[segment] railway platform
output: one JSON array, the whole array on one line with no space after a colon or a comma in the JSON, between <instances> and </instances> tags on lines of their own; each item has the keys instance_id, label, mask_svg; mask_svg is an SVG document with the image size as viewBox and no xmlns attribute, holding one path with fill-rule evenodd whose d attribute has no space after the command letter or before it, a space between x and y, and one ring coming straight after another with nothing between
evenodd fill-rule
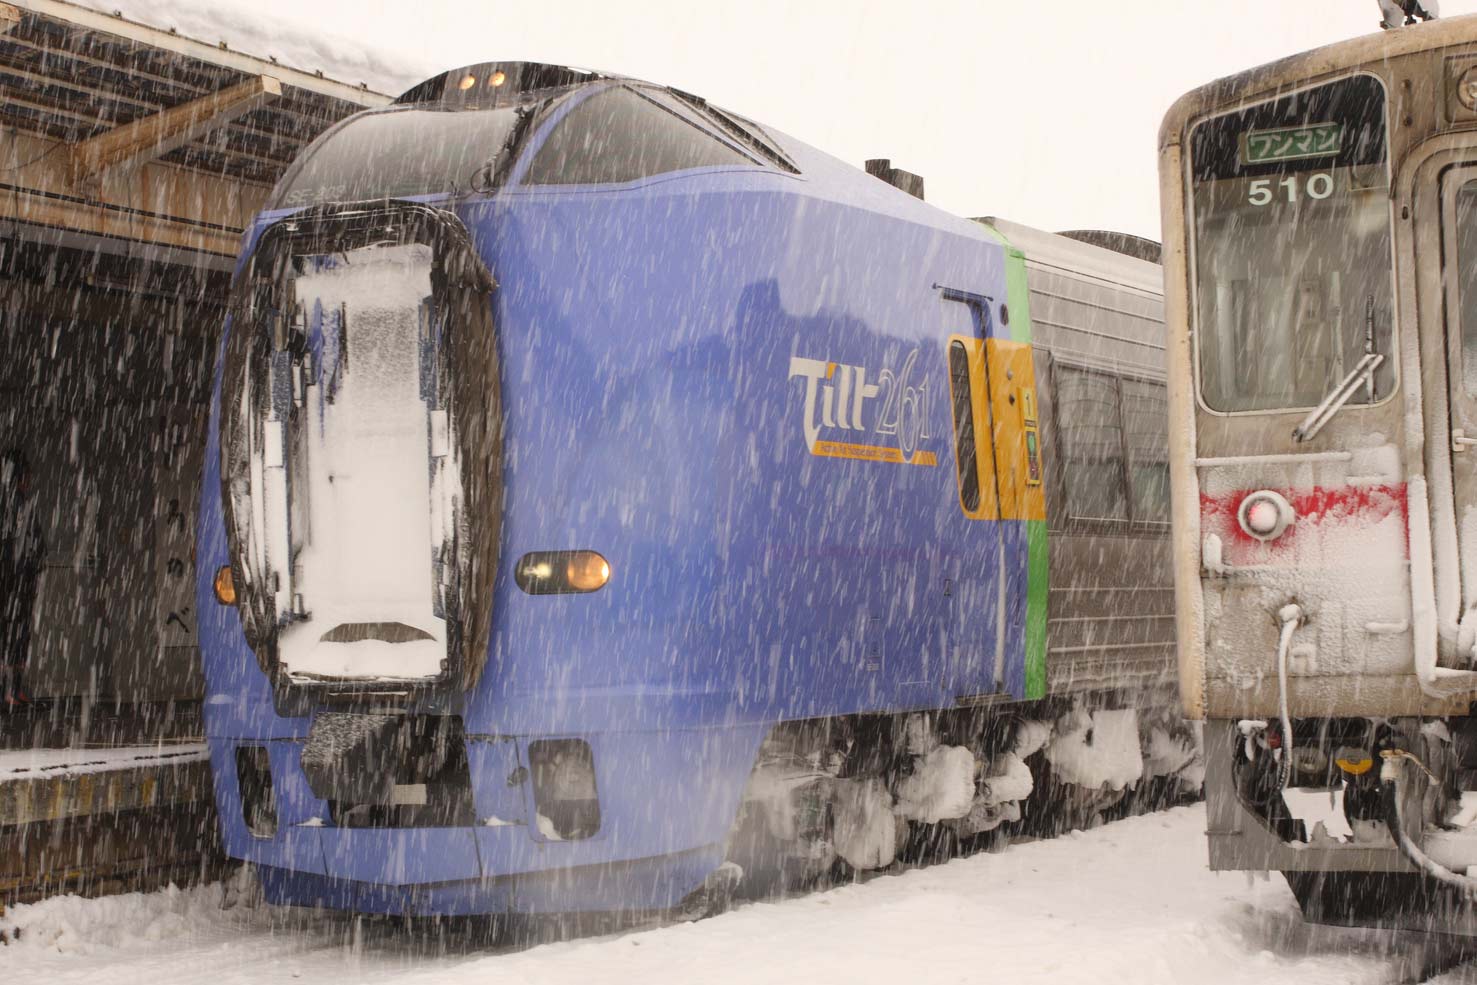
<instances>
[{"instance_id":1,"label":"railway platform","mask_svg":"<svg viewBox=\"0 0 1477 985\"><path fill-rule=\"evenodd\" d=\"M0 719L0 907L67 892L89 895L156 888L171 883L191 883L216 873L221 865L206 749L199 737L197 713L172 710L167 724L157 709L118 709L106 714L78 716L76 708L48 707Z\"/></svg>"}]
</instances>

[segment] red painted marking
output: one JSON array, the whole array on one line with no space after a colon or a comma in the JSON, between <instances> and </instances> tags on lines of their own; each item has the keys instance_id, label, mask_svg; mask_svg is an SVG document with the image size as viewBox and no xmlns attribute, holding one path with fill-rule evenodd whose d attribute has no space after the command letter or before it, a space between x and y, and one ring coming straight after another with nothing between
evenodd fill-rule
<instances>
[{"instance_id":1,"label":"red painted marking","mask_svg":"<svg viewBox=\"0 0 1477 985\"><path fill-rule=\"evenodd\" d=\"M1398 512L1404 535L1406 558L1409 554L1406 487L1404 483L1372 486L1347 486L1298 490L1274 490L1287 498L1297 517L1280 537L1265 543L1247 534L1237 519L1241 503L1257 489L1247 489L1220 496L1201 495L1202 531L1220 536L1224 546L1240 557L1227 557L1230 562L1253 560L1262 563L1275 562L1283 555L1291 553L1303 539L1317 538L1323 524L1336 524L1342 528L1351 523L1372 526Z\"/></svg>"}]
</instances>

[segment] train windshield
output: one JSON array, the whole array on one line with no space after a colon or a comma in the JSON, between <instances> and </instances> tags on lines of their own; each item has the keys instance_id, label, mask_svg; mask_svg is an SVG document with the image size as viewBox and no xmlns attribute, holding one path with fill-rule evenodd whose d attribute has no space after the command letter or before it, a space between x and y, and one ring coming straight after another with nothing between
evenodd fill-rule
<instances>
[{"instance_id":1,"label":"train windshield","mask_svg":"<svg viewBox=\"0 0 1477 985\"><path fill-rule=\"evenodd\" d=\"M1355 76L1207 120L1192 130L1190 156L1199 377L1203 402L1210 410L1235 413L1314 408L1362 366L1377 365L1358 385L1349 403L1370 405L1394 391L1396 362L1392 348L1392 253L1384 87L1372 76Z\"/></svg>"},{"instance_id":2,"label":"train windshield","mask_svg":"<svg viewBox=\"0 0 1477 985\"><path fill-rule=\"evenodd\" d=\"M419 109L396 109L358 116L308 150L286 174L273 195L272 207L277 208L466 191L480 181L480 174L506 147L518 121L518 108L508 108L467 112Z\"/></svg>"},{"instance_id":3,"label":"train windshield","mask_svg":"<svg viewBox=\"0 0 1477 985\"><path fill-rule=\"evenodd\" d=\"M391 681L431 684L474 680L486 651L491 564L497 551L500 453L497 361L489 305L492 281L458 222L448 213L402 203L384 207L308 211L267 231L237 283L222 379L222 489L243 630L264 666L282 681L309 683Z\"/></svg>"}]
</instances>

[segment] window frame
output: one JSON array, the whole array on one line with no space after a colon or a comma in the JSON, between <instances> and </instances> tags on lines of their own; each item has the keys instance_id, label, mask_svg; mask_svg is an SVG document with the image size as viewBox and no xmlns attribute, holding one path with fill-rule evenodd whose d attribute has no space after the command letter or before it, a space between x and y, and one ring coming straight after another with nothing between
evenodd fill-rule
<instances>
[{"instance_id":1,"label":"window frame","mask_svg":"<svg viewBox=\"0 0 1477 985\"><path fill-rule=\"evenodd\" d=\"M1037 349L1048 354L1047 360L1037 360L1038 377L1042 375L1043 362L1048 380L1049 399L1042 416L1051 418L1046 430L1050 432L1051 448L1047 469L1050 477L1047 483L1053 501L1061 508L1047 512L1053 528L1065 532L1121 533L1169 530L1169 519L1152 519L1139 516L1134 499L1131 471L1134 460L1124 419L1124 381L1130 381L1164 388L1167 396L1167 381L1147 374L1121 371L1079 360L1064 359L1048 350ZM1126 518L1077 516L1070 512L1068 467L1064 455L1063 424L1058 371L1063 368L1068 371L1096 375L1112 381L1119 439L1117 456L1119 485L1125 504Z\"/></svg>"},{"instance_id":2,"label":"window frame","mask_svg":"<svg viewBox=\"0 0 1477 985\"><path fill-rule=\"evenodd\" d=\"M449 197L459 199L477 192L471 187L450 192L420 192L397 195L383 194L367 199L344 198L291 203L282 200L292 182L297 180L312 164L326 146L345 130L368 118L390 118L400 114L425 113L443 113L450 116L462 113L491 113L511 109L519 112L525 105L537 109L537 103L520 104L485 110L464 110L440 108L432 104L391 104L357 113L336 122L313 139L289 164L271 188L263 206L263 211L282 211L342 205L352 201L383 201ZM522 125L516 118L504 142L504 148L517 154Z\"/></svg>"},{"instance_id":3,"label":"window frame","mask_svg":"<svg viewBox=\"0 0 1477 985\"><path fill-rule=\"evenodd\" d=\"M950 420L958 504L965 518L972 521L1001 519L1001 499L986 355L986 344L983 338L952 333L947 338L945 353L949 394ZM972 469L966 472L960 450L964 435L961 424L968 420ZM964 392L959 391L954 362L956 349L964 358ZM966 478L973 475L976 495L972 508L966 498ZM960 417L962 396L967 417Z\"/></svg>"},{"instance_id":4,"label":"window frame","mask_svg":"<svg viewBox=\"0 0 1477 985\"><path fill-rule=\"evenodd\" d=\"M706 99L675 89L658 90L672 97L686 110L698 113L705 117L709 126L716 124L724 132L724 136L745 146L750 155L757 151L762 156L770 158L769 164L781 171L797 176L801 171L780 144L764 127L752 120L709 103Z\"/></svg>"},{"instance_id":5,"label":"window frame","mask_svg":"<svg viewBox=\"0 0 1477 985\"><path fill-rule=\"evenodd\" d=\"M1168 530L1172 526L1168 509L1164 519L1151 519L1138 516L1132 473L1135 461L1124 414L1124 402L1126 395L1125 383L1135 383L1159 388L1163 391L1166 407L1164 418L1166 442L1168 437L1168 385L1166 380L1152 378L1143 374L1115 374L1119 396L1120 427L1124 449L1124 467L1127 486L1130 521L1137 528ZM1167 474L1164 489L1167 498L1170 493L1170 483ZM1168 468L1169 456L1166 452L1164 465Z\"/></svg>"},{"instance_id":6,"label":"window frame","mask_svg":"<svg viewBox=\"0 0 1477 985\"><path fill-rule=\"evenodd\" d=\"M1186 148L1182 158L1183 217L1186 253L1186 295L1194 397L1197 410L1208 415L1225 418L1293 416L1307 414L1313 407L1287 407L1232 411L1214 409L1205 399L1201 355L1204 334L1201 317L1198 245L1200 230L1195 218L1196 201L1194 163L1189 145L1196 130L1211 121L1284 100L1315 89L1363 76L1374 79L1384 91L1385 136L1386 144L1385 173L1389 191L1387 226L1391 248L1388 275L1390 280L1392 352L1398 356L1401 334L1400 286L1396 273L1398 250L1395 204L1395 172L1392 147L1393 138L1390 83L1375 72L1362 69L1341 75L1306 82L1250 102L1239 102L1194 118L1185 125ZM1374 403L1350 405L1349 410L1368 410L1382 407L1401 396L1403 389L1402 360L1394 358L1390 392Z\"/></svg>"},{"instance_id":7,"label":"window frame","mask_svg":"<svg viewBox=\"0 0 1477 985\"><path fill-rule=\"evenodd\" d=\"M527 192L544 193L630 187L673 177L714 170L758 170L780 174L776 166L759 158L754 150L744 147L676 99L665 100L656 97L665 94L663 89L638 84L630 80L618 80L606 85L590 86L556 102L534 125L534 131L512 172L506 188ZM592 100L622 88L745 159L747 163L707 165L657 172L619 181L571 183L546 183L529 181L529 175L552 139L567 122L568 117Z\"/></svg>"}]
</instances>

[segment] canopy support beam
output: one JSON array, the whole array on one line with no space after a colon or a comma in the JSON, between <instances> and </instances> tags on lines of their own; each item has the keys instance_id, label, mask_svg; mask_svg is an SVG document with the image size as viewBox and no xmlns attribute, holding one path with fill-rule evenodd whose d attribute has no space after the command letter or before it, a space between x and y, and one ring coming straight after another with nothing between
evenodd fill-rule
<instances>
[{"instance_id":1,"label":"canopy support beam","mask_svg":"<svg viewBox=\"0 0 1477 985\"><path fill-rule=\"evenodd\" d=\"M164 155L259 107L282 93L281 83L274 77L261 75L231 87L136 120L76 144L70 149L70 173L73 183L79 186L98 183L104 172L121 167L133 167Z\"/></svg>"}]
</instances>

